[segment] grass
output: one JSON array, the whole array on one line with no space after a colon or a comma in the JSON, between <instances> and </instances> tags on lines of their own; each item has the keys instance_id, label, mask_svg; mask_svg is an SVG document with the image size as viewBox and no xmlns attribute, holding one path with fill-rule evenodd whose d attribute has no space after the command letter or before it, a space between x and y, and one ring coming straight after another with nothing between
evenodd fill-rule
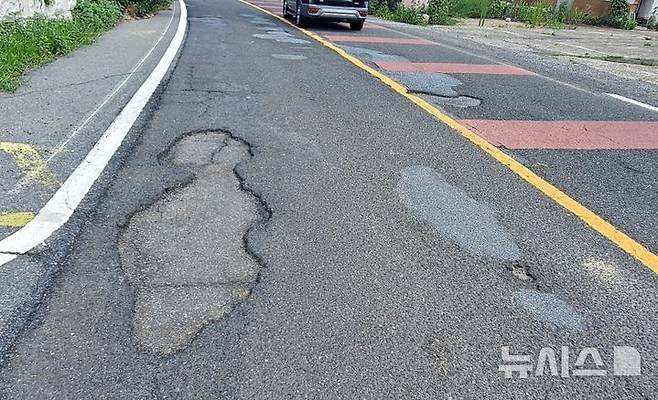
<instances>
[{"instance_id":1,"label":"grass","mask_svg":"<svg viewBox=\"0 0 658 400\"><path fill-rule=\"evenodd\" d=\"M393 3L392 5L383 0L375 0L370 2L369 7L369 13L383 19L417 25L423 25L426 23L422 15L422 9L419 7L409 7L399 3Z\"/></svg>"},{"instance_id":2,"label":"grass","mask_svg":"<svg viewBox=\"0 0 658 400\"><path fill-rule=\"evenodd\" d=\"M36 18L21 20L0 22L0 90L13 92L20 86L23 74L32 69L45 64L60 56L67 54L79 47L93 42L101 34L114 26L123 15L125 10L131 8L136 15L146 15L157 10L168 4L170 0L78 0L76 7L72 11L72 19L54 19Z\"/></svg>"},{"instance_id":3,"label":"grass","mask_svg":"<svg viewBox=\"0 0 658 400\"><path fill-rule=\"evenodd\" d=\"M547 0L515 0L511 1L501 0L430 0L426 7L406 7L393 0L375 0L371 3L371 14L387 19L414 24L424 24L423 14L429 15L429 24L448 25L454 24L461 18L479 18L481 27L487 18L510 18L514 20L523 22L530 26L539 26L555 28L561 28L565 25L576 25L593 21L588 11L577 9L568 10L565 6L557 9Z\"/></svg>"}]
</instances>

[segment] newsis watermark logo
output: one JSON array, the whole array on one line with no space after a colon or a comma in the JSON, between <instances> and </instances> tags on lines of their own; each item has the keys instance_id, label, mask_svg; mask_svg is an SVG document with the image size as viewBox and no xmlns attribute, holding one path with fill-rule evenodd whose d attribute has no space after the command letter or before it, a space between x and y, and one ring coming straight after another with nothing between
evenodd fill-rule
<instances>
[{"instance_id":1,"label":"newsis watermark logo","mask_svg":"<svg viewBox=\"0 0 658 400\"><path fill-rule=\"evenodd\" d=\"M558 376L562 378L577 377L606 376L639 376L641 372L641 358L639 353L635 348L628 346L613 346L613 359L612 366L605 366L598 348L586 347L577 352L572 352L570 347L564 346L556 350L550 347L542 347L534 361L532 355L526 354L510 355L510 346L502 346L501 350L502 364L498 364L498 370L504 373L504 377L510 379L515 377L523 379L533 375L537 377L548 376ZM574 355L575 363L571 364Z\"/></svg>"}]
</instances>

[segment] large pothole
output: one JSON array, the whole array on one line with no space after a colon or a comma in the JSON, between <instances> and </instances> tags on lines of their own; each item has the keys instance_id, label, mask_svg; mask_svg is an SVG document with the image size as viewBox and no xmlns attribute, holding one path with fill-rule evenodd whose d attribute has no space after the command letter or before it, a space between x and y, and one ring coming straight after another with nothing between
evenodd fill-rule
<instances>
[{"instance_id":1,"label":"large pothole","mask_svg":"<svg viewBox=\"0 0 658 400\"><path fill-rule=\"evenodd\" d=\"M185 347L204 326L223 317L248 295L257 278L260 266L245 250L243 238L249 228L260 220L260 204L252 195L242 190L234 171L236 164L251 157L247 145L222 132L206 132L183 137L171 150L166 161L191 171L195 177L189 185L167 192L157 202L132 217L119 239L119 249L123 270L136 292L133 320L133 335L138 347L144 351L162 355L172 354Z\"/></svg>"}]
</instances>

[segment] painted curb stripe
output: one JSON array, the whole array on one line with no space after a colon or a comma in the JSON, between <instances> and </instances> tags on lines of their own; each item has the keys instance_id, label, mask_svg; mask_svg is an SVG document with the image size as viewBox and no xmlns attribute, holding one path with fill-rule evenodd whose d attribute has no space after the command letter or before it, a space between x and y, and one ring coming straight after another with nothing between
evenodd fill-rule
<instances>
[{"instance_id":1,"label":"painted curb stripe","mask_svg":"<svg viewBox=\"0 0 658 400\"><path fill-rule=\"evenodd\" d=\"M0 243L0 259L0 266L14 259L19 254L24 254L42 243L66 223L106 166L119 147L164 77L175 58L183 42L187 27L187 10L183 0L178 0L180 7L180 19L176 32L164 54L154 69L80 164L71 174L60 188L38 213L35 218L18 231L4 239Z\"/></svg>"},{"instance_id":2,"label":"painted curb stripe","mask_svg":"<svg viewBox=\"0 0 658 400\"><path fill-rule=\"evenodd\" d=\"M658 256L626 234L575 200L487 141L436 108L421 98L409 93L404 86L374 69L322 37L310 31L297 27L289 21L269 11L249 3L244 0L238 1L269 15L293 27L322 44L353 64L381 81L393 90L453 129L462 136L473 143L496 160L508 168L548 197L575 215L595 230L642 263L658 275Z\"/></svg>"}]
</instances>

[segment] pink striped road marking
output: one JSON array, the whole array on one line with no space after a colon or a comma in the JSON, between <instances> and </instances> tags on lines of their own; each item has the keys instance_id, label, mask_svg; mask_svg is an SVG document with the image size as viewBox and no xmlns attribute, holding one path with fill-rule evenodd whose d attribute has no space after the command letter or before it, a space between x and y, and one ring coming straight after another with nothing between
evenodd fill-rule
<instances>
[{"instance_id":1,"label":"pink striped road marking","mask_svg":"<svg viewBox=\"0 0 658 400\"><path fill-rule=\"evenodd\" d=\"M532 75L532 72L513 66L501 64L472 64L450 63L423 63L376 61L376 64L389 71L414 72L448 73L459 74L485 74L508 75Z\"/></svg>"},{"instance_id":2,"label":"pink striped road marking","mask_svg":"<svg viewBox=\"0 0 658 400\"><path fill-rule=\"evenodd\" d=\"M423 39L409 38L380 37L372 36L363 36L341 35L325 35L326 39L336 42L370 43L379 44L404 44L427 45L434 45L434 43L428 40Z\"/></svg>"},{"instance_id":3,"label":"pink striped road marking","mask_svg":"<svg viewBox=\"0 0 658 400\"><path fill-rule=\"evenodd\" d=\"M519 120L460 120L461 123L471 127L492 144L512 149L580 149L584 150L609 149L658 149L658 122L638 121L541 121Z\"/></svg>"}]
</instances>

